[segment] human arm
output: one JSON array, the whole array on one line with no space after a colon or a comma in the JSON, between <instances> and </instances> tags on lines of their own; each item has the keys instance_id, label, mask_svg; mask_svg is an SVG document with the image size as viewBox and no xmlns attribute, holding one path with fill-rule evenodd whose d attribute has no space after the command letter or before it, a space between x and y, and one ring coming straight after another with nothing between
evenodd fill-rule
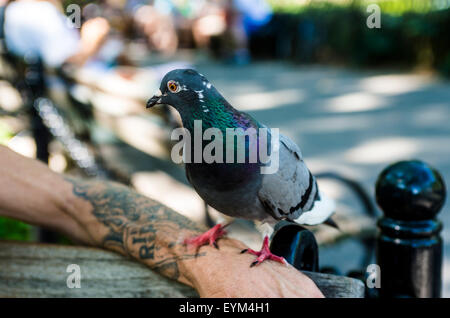
<instances>
[{"instance_id":1,"label":"human arm","mask_svg":"<svg viewBox=\"0 0 450 318\"><path fill-rule=\"evenodd\" d=\"M105 41L110 29L110 25L106 19L99 17L88 20L84 23L81 28L80 33L80 43L78 51L77 51L64 62L80 66L83 65L86 61L97 53Z\"/></svg>"},{"instance_id":2,"label":"human arm","mask_svg":"<svg viewBox=\"0 0 450 318\"><path fill-rule=\"evenodd\" d=\"M248 266L253 260L252 256L238 253L247 246L236 240L225 238L218 241L219 250L209 246L200 247L199 253L184 246L182 242L184 238L200 234L205 230L188 219L157 202L139 194L122 185L105 181L89 181L60 175L53 172L40 162L20 156L7 148L0 145L0 215L13 218L59 231L76 241L83 244L105 248L133 258L161 274L193 287L199 292L200 296L211 297L322 297L321 293L310 279L292 267L272 262L267 262L252 268Z\"/></svg>"}]
</instances>

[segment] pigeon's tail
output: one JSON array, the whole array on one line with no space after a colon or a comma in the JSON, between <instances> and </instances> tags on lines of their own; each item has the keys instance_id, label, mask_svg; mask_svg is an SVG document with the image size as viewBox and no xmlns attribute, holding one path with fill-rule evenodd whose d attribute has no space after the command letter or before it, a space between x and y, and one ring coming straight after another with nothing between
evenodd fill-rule
<instances>
[{"instance_id":1,"label":"pigeon's tail","mask_svg":"<svg viewBox=\"0 0 450 318\"><path fill-rule=\"evenodd\" d=\"M301 216L294 220L295 223L306 225L317 225L322 223L329 219L331 215L335 212L336 205L334 200L326 196L324 193L320 192L320 200L316 200L314 203L314 207L309 211L302 213Z\"/></svg>"}]
</instances>

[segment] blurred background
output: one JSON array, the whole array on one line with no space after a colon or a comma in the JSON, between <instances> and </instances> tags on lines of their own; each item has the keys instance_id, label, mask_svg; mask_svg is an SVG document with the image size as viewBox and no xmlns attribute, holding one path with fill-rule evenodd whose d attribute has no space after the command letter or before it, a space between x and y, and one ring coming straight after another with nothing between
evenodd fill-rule
<instances>
[{"instance_id":1,"label":"blurred background","mask_svg":"<svg viewBox=\"0 0 450 318\"><path fill-rule=\"evenodd\" d=\"M246 111L270 127L277 127L299 144L310 170L316 174L331 172L338 173L358 182L374 202L375 181L384 167L399 160L420 159L438 169L448 184L450 177L450 0L380 0L376 1L338 0L330 1L280 0L135 0L73 1L1 0L0 123L0 143L22 154L45 161L54 171L87 177L112 179L127 184L198 222L210 224L220 216L210 208L206 214L203 202L188 184L182 167L170 160L170 130L180 125L178 115L170 108L145 109L146 100L155 93L164 74L174 68L194 67L207 77L235 108ZM320 246L320 264L323 270L345 274L373 261L373 241L376 217L381 211L369 212L347 187L336 181L320 178L320 187L338 202L336 221L343 228L340 232L324 226L315 229ZM48 241L71 244L67 239L14 220L0 218L0 240ZM444 222L444 296L450 297L450 206L447 201L439 216ZM262 240L250 222L236 221L229 234L246 242L250 247L258 248ZM370 4L377 4L380 11L380 28L369 28L367 22L373 12L366 11Z\"/></svg>"}]
</instances>

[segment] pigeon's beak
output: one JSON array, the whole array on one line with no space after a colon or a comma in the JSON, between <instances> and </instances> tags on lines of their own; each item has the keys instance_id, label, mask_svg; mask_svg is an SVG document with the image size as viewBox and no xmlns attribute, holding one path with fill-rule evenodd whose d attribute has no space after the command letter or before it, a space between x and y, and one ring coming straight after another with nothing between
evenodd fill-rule
<instances>
[{"instance_id":1,"label":"pigeon's beak","mask_svg":"<svg viewBox=\"0 0 450 318\"><path fill-rule=\"evenodd\" d=\"M161 103L162 94L160 90L159 89L158 93L148 100L147 105L146 103L146 108L149 108Z\"/></svg>"}]
</instances>

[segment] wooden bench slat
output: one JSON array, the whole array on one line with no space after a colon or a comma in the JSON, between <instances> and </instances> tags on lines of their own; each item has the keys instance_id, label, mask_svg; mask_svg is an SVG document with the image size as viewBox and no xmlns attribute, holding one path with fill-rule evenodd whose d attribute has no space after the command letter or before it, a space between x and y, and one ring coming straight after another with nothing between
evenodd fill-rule
<instances>
[{"instance_id":1,"label":"wooden bench slat","mask_svg":"<svg viewBox=\"0 0 450 318\"><path fill-rule=\"evenodd\" d=\"M191 288L157 274L144 265L115 253L95 248L32 243L8 242L0 242L0 297L198 297L196 291ZM317 273L305 272L317 285L322 291L326 297L364 297L364 286L362 282L351 278ZM66 271L69 264L78 264L81 269L81 288L68 289L66 282L69 275Z\"/></svg>"}]
</instances>

